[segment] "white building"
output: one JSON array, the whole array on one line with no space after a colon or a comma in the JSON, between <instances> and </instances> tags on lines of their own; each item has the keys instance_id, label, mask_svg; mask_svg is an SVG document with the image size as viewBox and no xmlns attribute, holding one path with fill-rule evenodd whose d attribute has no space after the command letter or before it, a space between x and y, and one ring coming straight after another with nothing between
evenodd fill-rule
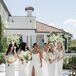
<instances>
[{"instance_id":1,"label":"white building","mask_svg":"<svg viewBox=\"0 0 76 76\"><path fill-rule=\"evenodd\" d=\"M10 13L3 0L0 0L0 16L1 16L3 21L5 25L5 34L6 36L11 34L12 35L18 34L18 35L22 36L24 42L27 42L29 46L32 46L33 43L36 42L40 44L43 44L44 42L48 42L48 37L46 36L50 34L50 32L57 32L59 34L64 33L67 41L68 43L68 38L72 36L72 35L61 29L59 29L55 27L54 28L51 24L51 26L46 24L42 22L37 21L35 16L32 16L32 14L34 10L34 8L32 7L26 7L25 10L27 12L27 16L12 16Z\"/></svg>"}]
</instances>

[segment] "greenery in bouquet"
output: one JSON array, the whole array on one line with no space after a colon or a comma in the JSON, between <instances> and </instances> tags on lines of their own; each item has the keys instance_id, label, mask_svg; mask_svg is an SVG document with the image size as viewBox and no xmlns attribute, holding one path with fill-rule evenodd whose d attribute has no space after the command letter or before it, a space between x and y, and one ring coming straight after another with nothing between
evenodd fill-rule
<instances>
[{"instance_id":1,"label":"greenery in bouquet","mask_svg":"<svg viewBox=\"0 0 76 76\"><path fill-rule=\"evenodd\" d=\"M22 61L28 62L28 61L32 59L32 57L29 51L24 51L26 52L22 51L20 55Z\"/></svg>"},{"instance_id":2,"label":"greenery in bouquet","mask_svg":"<svg viewBox=\"0 0 76 76\"><path fill-rule=\"evenodd\" d=\"M49 40L49 42L55 44L57 36L56 33L50 33Z\"/></svg>"},{"instance_id":3,"label":"greenery in bouquet","mask_svg":"<svg viewBox=\"0 0 76 76\"><path fill-rule=\"evenodd\" d=\"M48 59L52 60L54 57L53 53L49 53L48 55Z\"/></svg>"},{"instance_id":4,"label":"greenery in bouquet","mask_svg":"<svg viewBox=\"0 0 76 76\"><path fill-rule=\"evenodd\" d=\"M64 39L62 35L57 35L56 42L64 43Z\"/></svg>"},{"instance_id":5,"label":"greenery in bouquet","mask_svg":"<svg viewBox=\"0 0 76 76\"><path fill-rule=\"evenodd\" d=\"M11 55L7 55L9 56L6 56L5 61L6 59L6 62L10 64L16 60L15 56Z\"/></svg>"},{"instance_id":6,"label":"greenery in bouquet","mask_svg":"<svg viewBox=\"0 0 76 76\"><path fill-rule=\"evenodd\" d=\"M27 59L27 61L31 59L31 56L29 51L25 51L27 52L24 52L23 56L26 61Z\"/></svg>"}]
</instances>

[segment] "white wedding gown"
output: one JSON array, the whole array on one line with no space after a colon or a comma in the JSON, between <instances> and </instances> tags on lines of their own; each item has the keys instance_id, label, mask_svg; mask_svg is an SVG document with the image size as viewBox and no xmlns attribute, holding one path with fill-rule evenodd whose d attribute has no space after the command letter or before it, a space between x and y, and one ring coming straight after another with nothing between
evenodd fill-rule
<instances>
[{"instance_id":1,"label":"white wedding gown","mask_svg":"<svg viewBox=\"0 0 76 76\"><path fill-rule=\"evenodd\" d=\"M59 76L58 69L58 60L56 59L54 63L55 65L55 76ZM58 54L57 50L54 52L56 56L56 58L58 58Z\"/></svg>"},{"instance_id":2,"label":"white wedding gown","mask_svg":"<svg viewBox=\"0 0 76 76\"><path fill-rule=\"evenodd\" d=\"M18 58L18 76L28 76L27 73L27 64L29 64L25 62L25 60L23 64ZM23 51L19 52L21 53L21 55L25 52Z\"/></svg>"},{"instance_id":3,"label":"white wedding gown","mask_svg":"<svg viewBox=\"0 0 76 76\"><path fill-rule=\"evenodd\" d=\"M27 69L26 66L27 68L26 63L23 63L22 65L21 61L18 61L18 76L27 76L26 69Z\"/></svg>"},{"instance_id":4,"label":"white wedding gown","mask_svg":"<svg viewBox=\"0 0 76 76\"><path fill-rule=\"evenodd\" d=\"M47 54L44 50L43 52L42 56L43 54L42 65L42 76L49 76L48 66L47 57L48 59Z\"/></svg>"},{"instance_id":5,"label":"white wedding gown","mask_svg":"<svg viewBox=\"0 0 76 76\"><path fill-rule=\"evenodd\" d=\"M50 76L55 76L55 70L57 62L56 60L51 63L48 63L49 75ZM57 56L53 53L49 52L48 55L51 56L52 54L51 60L55 59L56 57Z\"/></svg>"},{"instance_id":6,"label":"white wedding gown","mask_svg":"<svg viewBox=\"0 0 76 76\"><path fill-rule=\"evenodd\" d=\"M42 72L41 68L40 57L39 53L35 54L32 54L32 59L29 66L30 67L29 70L29 76L32 76L32 69L34 66L35 72L35 76L42 76Z\"/></svg>"},{"instance_id":7,"label":"white wedding gown","mask_svg":"<svg viewBox=\"0 0 76 76\"><path fill-rule=\"evenodd\" d=\"M6 61L6 63L5 70L6 68L5 76L15 76L15 66L14 63L16 62L14 62L10 64L9 65ZM10 56L11 56L11 54L7 55Z\"/></svg>"},{"instance_id":8,"label":"white wedding gown","mask_svg":"<svg viewBox=\"0 0 76 76\"><path fill-rule=\"evenodd\" d=\"M14 63L13 63L9 65L8 64L7 62L6 64L6 71L5 76L15 76L15 68Z\"/></svg>"},{"instance_id":9,"label":"white wedding gown","mask_svg":"<svg viewBox=\"0 0 76 76\"><path fill-rule=\"evenodd\" d=\"M63 66L63 58L62 59L58 61L58 70L59 76L62 76ZM63 49L62 51L57 52L59 53L59 58L63 57L64 52L63 53Z\"/></svg>"}]
</instances>

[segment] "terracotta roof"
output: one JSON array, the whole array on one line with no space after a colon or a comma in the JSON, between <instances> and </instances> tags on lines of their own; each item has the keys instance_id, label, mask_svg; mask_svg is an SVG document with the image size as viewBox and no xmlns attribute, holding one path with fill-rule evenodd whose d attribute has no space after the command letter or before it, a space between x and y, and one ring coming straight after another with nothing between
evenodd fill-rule
<instances>
[{"instance_id":1,"label":"terracotta roof","mask_svg":"<svg viewBox=\"0 0 76 76\"><path fill-rule=\"evenodd\" d=\"M51 24L51 26L47 24L37 21L36 22L36 28L37 26L36 31L39 32L47 32L45 33L53 32L62 33L62 32L71 36L73 35L67 32L62 29L57 28L52 26Z\"/></svg>"}]
</instances>

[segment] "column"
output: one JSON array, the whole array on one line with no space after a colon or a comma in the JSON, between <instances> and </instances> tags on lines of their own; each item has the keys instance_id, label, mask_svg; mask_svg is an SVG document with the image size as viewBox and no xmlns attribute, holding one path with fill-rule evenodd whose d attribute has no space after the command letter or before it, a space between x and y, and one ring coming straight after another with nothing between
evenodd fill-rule
<instances>
[{"instance_id":1,"label":"column","mask_svg":"<svg viewBox=\"0 0 76 76\"><path fill-rule=\"evenodd\" d=\"M48 38L47 35L44 35L44 43L47 43L48 42Z\"/></svg>"},{"instance_id":2,"label":"column","mask_svg":"<svg viewBox=\"0 0 76 76\"><path fill-rule=\"evenodd\" d=\"M35 42L36 44L36 35L32 35L32 46Z\"/></svg>"},{"instance_id":3,"label":"column","mask_svg":"<svg viewBox=\"0 0 76 76\"><path fill-rule=\"evenodd\" d=\"M30 47L30 35L28 35L28 40L27 38L28 42L28 46Z\"/></svg>"},{"instance_id":4,"label":"column","mask_svg":"<svg viewBox=\"0 0 76 76\"><path fill-rule=\"evenodd\" d=\"M23 42L27 42L27 35L22 35L23 41Z\"/></svg>"}]
</instances>

